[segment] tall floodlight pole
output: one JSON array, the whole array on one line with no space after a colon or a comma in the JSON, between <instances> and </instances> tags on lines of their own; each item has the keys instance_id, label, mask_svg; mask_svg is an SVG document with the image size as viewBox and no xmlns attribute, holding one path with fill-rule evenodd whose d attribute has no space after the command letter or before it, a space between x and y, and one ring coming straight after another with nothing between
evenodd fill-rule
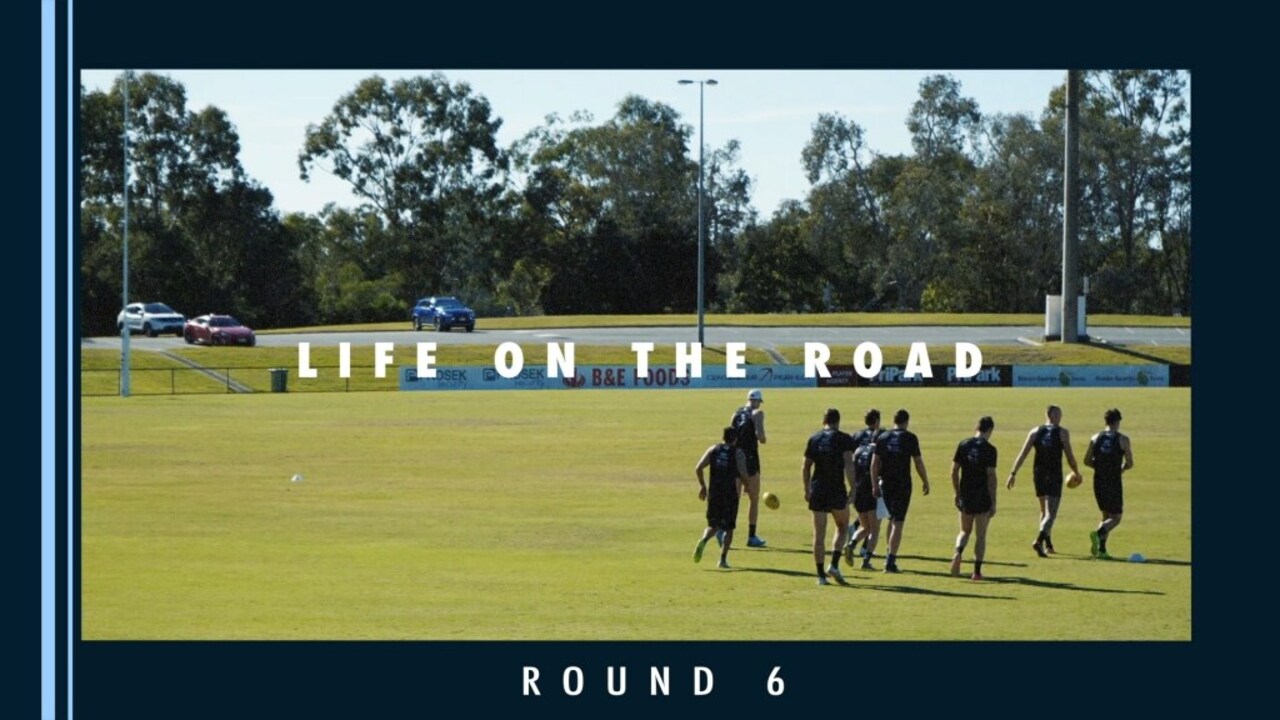
<instances>
[{"instance_id":1,"label":"tall floodlight pole","mask_svg":"<svg viewBox=\"0 0 1280 720\"><path fill-rule=\"evenodd\" d=\"M1064 228L1062 258L1062 306L1061 313L1062 333L1061 338L1063 343L1078 343L1078 268L1077 257L1078 243L1077 206L1080 75L1080 70L1069 70L1067 80L1064 185Z\"/></svg>"},{"instance_id":2,"label":"tall floodlight pole","mask_svg":"<svg viewBox=\"0 0 1280 720\"><path fill-rule=\"evenodd\" d=\"M125 71L123 78L123 96L124 100L123 117L123 211L122 310L129 305L129 159L128 137L129 129L129 72ZM130 394L130 332L127 315L123 315L121 326L121 345L122 351L121 362L120 395L127 398Z\"/></svg>"},{"instance_id":3,"label":"tall floodlight pole","mask_svg":"<svg viewBox=\"0 0 1280 720\"><path fill-rule=\"evenodd\" d=\"M698 225L697 282L697 329L698 341L701 345L704 341L705 276L705 238L703 202L704 198L703 176L704 170L704 90L706 85L717 85L718 81L714 79L699 80L684 79L677 81L683 85L698 83L700 87L699 94L699 128Z\"/></svg>"}]
</instances>

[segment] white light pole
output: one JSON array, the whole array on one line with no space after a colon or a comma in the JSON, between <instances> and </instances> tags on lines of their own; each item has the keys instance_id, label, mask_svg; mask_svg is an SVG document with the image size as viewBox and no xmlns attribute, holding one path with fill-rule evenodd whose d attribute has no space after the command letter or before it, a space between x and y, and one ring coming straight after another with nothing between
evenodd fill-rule
<instances>
[{"instance_id":1,"label":"white light pole","mask_svg":"<svg viewBox=\"0 0 1280 720\"><path fill-rule=\"evenodd\" d=\"M682 79L678 81L680 85L699 84L699 149L698 202L698 245L697 268L697 315L698 341L701 345L704 341L705 271L705 240L703 199L704 195L703 184L704 149L704 89L706 85L717 85L718 81L714 79L698 80Z\"/></svg>"},{"instance_id":2,"label":"white light pole","mask_svg":"<svg viewBox=\"0 0 1280 720\"><path fill-rule=\"evenodd\" d=\"M128 144L129 122L129 70L123 75L123 182L123 201L122 310L127 308L129 301L129 218L128 214L129 200L129 151ZM121 361L120 392L121 397L129 397L131 393L130 378L131 371L130 362L130 331L127 314L122 314L121 341L122 354Z\"/></svg>"},{"instance_id":3,"label":"white light pole","mask_svg":"<svg viewBox=\"0 0 1280 720\"><path fill-rule=\"evenodd\" d=\"M1066 120L1064 166L1064 227L1062 261L1062 276L1061 343L1079 343L1078 282L1078 219L1079 113L1081 82L1081 71L1069 69L1066 92Z\"/></svg>"}]
</instances>

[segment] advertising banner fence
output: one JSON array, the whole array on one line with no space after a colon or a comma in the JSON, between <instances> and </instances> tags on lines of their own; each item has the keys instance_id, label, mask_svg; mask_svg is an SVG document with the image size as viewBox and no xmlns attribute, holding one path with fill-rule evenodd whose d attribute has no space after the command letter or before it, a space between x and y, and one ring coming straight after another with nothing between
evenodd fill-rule
<instances>
[{"instance_id":1,"label":"advertising banner fence","mask_svg":"<svg viewBox=\"0 0 1280 720\"><path fill-rule=\"evenodd\" d=\"M514 378L505 378L493 367L456 366L436 368L436 378L419 377L415 366L400 366L399 377L401 390L516 390L587 389L680 389L815 387L815 379L804 377L803 368L798 366L747 366L744 378L727 378L724 367L704 368L701 378L680 377L674 366L650 366L647 378L638 377L634 366L620 365L585 365L576 367L573 377L551 378L544 367L526 367Z\"/></svg>"},{"instance_id":2,"label":"advertising banner fence","mask_svg":"<svg viewBox=\"0 0 1280 720\"><path fill-rule=\"evenodd\" d=\"M1167 365L1019 365L1013 367L1013 387L1168 387L1170 375Z\"/></svg>"},{"instance_id":3,"label":"advertising banner fence","mask_svg":"<svg viewBox=\"0 0 1280 720\"><path fill-rule=\"evenodd\" d=\"M415 366L400 366L398 376L400 390L413 391L468 390L664 389L899 387L1162 387L1190 385L1190 366L1142 365L987 365L971 378L958 377L953 366L932 366L932 378L918 374L908 376L903 365L884 366L875 376L864 378L850 365L829 365L830 378L806 377L801 366L747 366L744 378L728 378L723 367L704 368L701 378L680 377L674 366L650 366L647 378L639 378L633 365L585 365L576 367L572 377L550 377L545 366L526 367L514 377L504 377L493 367L469 366L438 367L434 378L419 377Z\"/></svg>"},{"instance_id":4,"label":"advertising banner fence","mask_svg":"<svg viewBox=\"0 0 1280 720\"><path fill-rule=\"evenodd\" d=\"M1009 387L1012 383L1012 365L985 365L976 375L966 378L958 377L954 365L932 367L932 378L921 375L907 376L904 365L885 366L873 377L865 378L858 374L853 365L833 365L828 367L831 377L814 379L818 387Z\"/></svg>"}]
</instances>

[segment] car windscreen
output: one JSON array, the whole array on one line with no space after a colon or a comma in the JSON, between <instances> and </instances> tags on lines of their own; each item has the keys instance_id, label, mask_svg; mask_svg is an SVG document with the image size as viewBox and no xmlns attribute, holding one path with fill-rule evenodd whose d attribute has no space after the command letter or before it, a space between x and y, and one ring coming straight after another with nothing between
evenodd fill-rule
<instances>
[{"instance_id":1,"label":"car windscreen","mask_svg":"<svg viewBox=\"0 0 1280 720\"><path fill-rule=\"evenodd\" d=\"M239 321L232 317L228 316L211 317L209 321L209 326L214 327L236 327L242 325Z\"/></svg>"},{"instance_id":2,"label":"car windscreen","mask_svg":"<svg viewBox=\"0 0 1280 720\"><path fill-rule=\"evenodd\" d=\"M436 301L436 306L439 307L449 309L455 309L464 307L462 303L454 299L440 299Z\"/></svg>"},{"instance_id":3,"label":"car windscreen","mask_svg":"<svg viewBox=\"0 0 1280 720\"><path fill-rule=\"evenodd\" d=\"M145 312L155 314L177 314L170 307L163 303L147 303L145 306Z\"/></svg>"}]
</instances>

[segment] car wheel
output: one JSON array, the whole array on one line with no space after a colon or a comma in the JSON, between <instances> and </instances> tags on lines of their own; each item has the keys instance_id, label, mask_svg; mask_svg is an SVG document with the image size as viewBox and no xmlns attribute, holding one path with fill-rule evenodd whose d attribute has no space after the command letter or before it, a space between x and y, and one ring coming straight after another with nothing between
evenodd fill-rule
<instances>
[{"instance_id":1,"label":"car wheel","mask_svg":"<svg viewBox=\"0 0 1280 720\"><path fill-rule=\"evenodd\" d=\"M248 346L253 348L256 344L256 337L252 337L249 339Z\"/></svg>"},{"instance_id":2,"label":"car wheel","mask_svg":"<svg viewBox=\"0 0 1280 720\"><path fill-rule=\"evenodd\" d=\"M442 325L439 317L436 317L433 322L435 332L442 332Z\"/></svg>"},{"instance_id":3,"label":"car wheel","mask_svg":"<svg viewBox=\"0 0 1280 720\"><path fill-rule=\"evenodd\" d=\"M184 332L182 334L184 340L186 344L194 344L194 338L190 333Z\"/></svg>"},{"instance_id":4,"label":"car wheel","mask_svg":"<svg viewBox=\"0 0 1280 720\"><path fill-rule=\"evenodd\" d=\"M151 323L144 323L143 328L142 328L147 337L156 337L156 333L157 334L150 324Z\"/></svg>"},{"instance_id":5,"label":"car wheel","mask_svg":"<svg viewBox=\"0 0 1280 720\"><path fill-rule=\"evenodd\" d=\"M176 329L175 329L174 333L175 337L180 337L184 335L184 330L180 327Z\"/></svg>"},{"instance_id":6,"label":"car wheel","mask_svg":"<svg viewBox=\"0 0 1280 720\"><path fill-rule=\"evenodd\" d=\"M466 326L466 332L470 333L474 331L474 324L472 324Z\"/></svg>"},{"instance_id":7,"label":"car wheel","mask_svg":"<svg viewBox=\"0 0 1280 720\"><path fill-rule=\"evenodd\" d=\"M415 317L412 321L413 329L416 331L421 331L422 327L420 318Z\"/></svg>"}]
</instances>

